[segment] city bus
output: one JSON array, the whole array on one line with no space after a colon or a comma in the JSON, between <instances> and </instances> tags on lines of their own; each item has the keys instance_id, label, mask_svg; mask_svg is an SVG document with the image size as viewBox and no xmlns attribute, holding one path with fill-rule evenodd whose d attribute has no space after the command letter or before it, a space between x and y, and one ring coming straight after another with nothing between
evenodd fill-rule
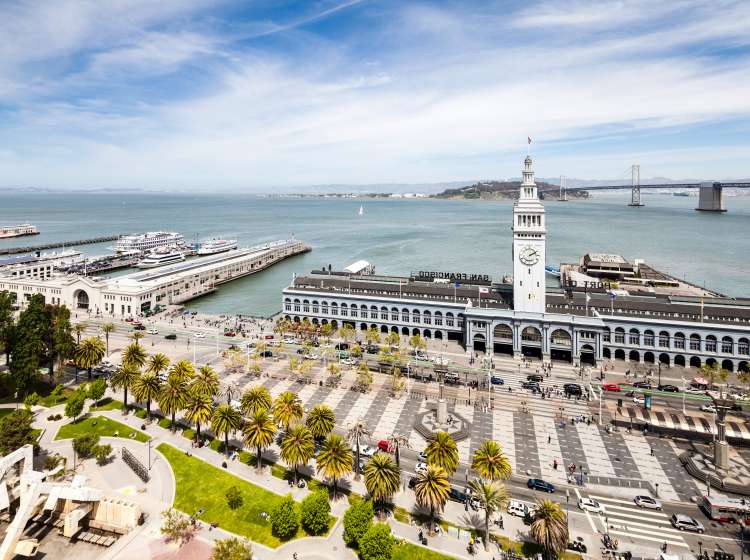
<instances>
[{"instance_id":1,"label":"city bus","mask_svg":"<svg viewBox=\"0 0 750 560\"><path fill-rule=\"evenodd\" d=\"M703 495L699 502L699 506L710 519L723 523L736 523L743 519L747 526L750 513L750 501L742 498L730 498L722 496L707 496Z\"/></svg>"}]
</instances>

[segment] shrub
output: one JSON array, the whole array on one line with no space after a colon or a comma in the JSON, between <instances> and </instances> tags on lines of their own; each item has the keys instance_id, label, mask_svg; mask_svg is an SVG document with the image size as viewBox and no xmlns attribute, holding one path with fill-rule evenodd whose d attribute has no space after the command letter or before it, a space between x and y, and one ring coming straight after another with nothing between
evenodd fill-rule
<instances>
[{"instance_id":1,"label":"shrub","mask_svg":"<svg viewBox=\"0 0 750 560\"><path fill-rule=\"evenodd\" d=\"M95 453L95 449L98 445L100 438L99 434L86 434L73 440L73 448L79 457L84 458L90 457Z\"/></svg>"},{"instance_id":2,"label":"shrub","mask_svg":"<svg viewBox=\"0 0 750 560\"><path fill-rule=\"evenodd\" d=\"M227 490L226 494L227 504L229 508L233 510L237 509L243 505L244 501L243 497L240 491L236 486L232 486Z\"/></svg>"},{"instance_id":3,"label":"shrub","mask_svg":"<svg viewBox=\"0 0 750 560\"><path fill-rule=\"evenodd\" d=\"M44 470L50 471L56 468L64 458L61 456L56 454L54 455L46 455L44 462Z\"/></svg>"},{"instance_id":4,"label":"shrub","mask_svg":"<svg viewBox=\"0 0 750 560\"><path fill-rule=\"evenodd\" d=\"M94 401L95 404L101 400L106 390L107 385L105 379L100 377L88 385L88 398Z\"/></svg>"},{"instance_id":5,"label":"shrub","mask_svg":"<svg viewBox=\"0 0 750 560\"><path fill-rule=\"evenodd\" d=\"M167 429L171 428L171 420L167 418L163 418L158 421L158 425L163 428Z\"/></svg>"},{"instance_id":6,"label":"shrub","mask_svg":"<svg viewBox=\"0 0 750 560\"><path fill-rule=\"evenodd\" d=\"M294 501L290 493L279 501L275 508L271 511L270 516L271 525L273 534L282 540L287 540L296 535L299 527L299 520Z\"/></svg>"},{"instance_id":7,"label":"shrub","mask_svg":"<svg viewBox=\"0 0 750 560\"><path fill-rule=\"evenodd\" d=\"M96 445L93 453L96 459L98 465L102 465L106 464L112 451L112 446L108 444L102 445Z\"/></svg>"},{"instance_id":8,"label":"shrub","mask_svg":"<svg viewBox=\"0 0 750 560\"><path fill-rule=\"evenodd\" d=\"M329 522L329 516L331 508L325 491L316 491L307 496L301 503L301 523L304 529L311 535L318 535L327 531Z\"/></svg>"},{"instance_id":9,"label":"shrub","mask_svg":"<svg viewBox=\"0 0 750 560\"><path fill-rule=\"evenodd\" d=\"M162 511L162 525L160 529L161 533L165 535L168 542L175 542L182 543L190 540L195 531L195 527L189 518L185 515L172 508Z\"/></svg>"},{"instance_id":10,"label":"shrub","mask_svg":"<svg viewBox=\"0 0 750 560\"><path fill-rule=\"evenodd\" d=\"M196 432L193 428L187 428L182 431L183 438L184 437L192 441L195 438Z\"/></svg>"},{"instance_id":11,"label":"shrub","mask_svg":"<svg viewBox=\"0 0 750 560\"><path fill-rule=\"evenodd\" d=\"M252 560L252 551L249 543L245 540L241 540L235 536L230 538L217 540L216 539L212 553L211 560Z\"/></svg>"},{"instance_id":12,"label":"shrub","mask_svg":"<svg viewBox=\"0 0 750 560\"><path fill-rule=\"evenodd\" d=\"M368 530L372 525L374 514L372 503L370 500L357 500L346 511L343 519L344 531L343 538L347 545L352 546L358 546L359 540Z\"/></svg>"},{"instance_id":13,"label":"shrub","mask_svg":"<svg viewBox=\"0 0 750 560\"><path fill-rule=\"evenodd\" d=\"M24 400L24 405L28 408L30 408L38 404L40 399L39 395L35 392L30 393L32 394L27 395L27 396Z\"/></svg>"},{"instance_id":14,"label":"shrub","mask_svg":"<svg viewBox=\"0 0 750 560\"><path fill-rule=\"evenodd\" d=\"M135 413L135 416L141 419L145 419L146 417L146 410L141 408L138 408Z\"/></svg>"},{"instance_id":15,"label":"shrub","mask_svg":"<svg viewBox=\"0 0 750 560\"><path fill-rule=\"evenodd\" d=\"M80 415L83 410L84 405L86 396L86 393L82 391L76 391L68 400L65 406L64 412L67 417L75 419Z\"/></svg>"},{"instance_id":16,"label":"shrub","mask_svg":"<svg viewBox=\"0 0 750 560\"><path fill-rule=\"evenodd\" d=\"M384 523L379 523L371 526L363 536L359 540L359 549L361 560L391 560L394 541L392 536L390 527Z\"/></svg>"},{"instance_id":17,"label":"shrub","mask_svg":"<svg viewBox=\"0 0 750 560\"><path fill-rule=\"evenodd\" d=\"M216 439L212 439L209 445L211 449L217 452L223 453L225 451L224 447L224 442L220 440Z\"/></svg>"}]
</instances>

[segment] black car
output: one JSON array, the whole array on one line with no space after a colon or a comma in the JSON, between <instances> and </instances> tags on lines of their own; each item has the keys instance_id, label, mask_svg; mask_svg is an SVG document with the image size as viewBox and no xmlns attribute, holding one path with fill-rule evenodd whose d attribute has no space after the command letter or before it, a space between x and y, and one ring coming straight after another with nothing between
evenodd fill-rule
<instances>
[{"instance_id":1,"label":"black car","mask_svg":"<svg viewBox=\"0 0 750 560\"><path fill-rule=\"evenodd\" d=\"M460 503L464 503L468 500L469 496L463 489L453 486L451 486L449 493L449 499Z\"/></svg>"},{"instance_id":2,"label":"black car","mask_svg":"<svg viewBox=\"0 0 750 560\"><path fill-rule=\"evenodd\" d=\"M338 350L348 350L349 348L349 344L344 342L343 342L335 345L335 349Z\"/></svg>"},{"instance_id":3,"label":"black car","mask_svg":"<svg viewBox=\"0 0 750 560\"><path fill-rule=\"evenodd\" d=\"M580 385L572 383L568 383L563 385L564 393L571 395L582 395L582 389Z\"/></svg>"},{"instance_id":4,"label":"black car","mask_svg":"<svg viewBox=\"0 0 750 560\"><path fill-rule=\"evenodd\" d=\"M527 376L527 381L538 382L543 382L544 380L544 376L540 374L532 374Z\"/></svg>"},{"instance_id":5,"label":"black car","mask_svg":"<svg viewBox=\"0 0 750 560\"><path fill-rule=\"evenodd\" d=\"M540 387L538 383L536 382L528 381L522 383L522 388L536 392L536 391L540 391Z\"/></svg>"},{"instance_id":6,"label":"black car","mask_svg":"<svg viewBox=\"0 0 750 560\"><path fill-rule=\"evenodd\" d=\"M417 477L411 477L408 482L408 485L409 489L414 489L415 486L417 481Z\"/></svg>"},{"instance_id":7,"label":"black car","mask_svg":"<svg viewBox=\"0 0 750 560\"><path fill-rule=\"evenodd\" d=\"M529 479L527 482L527 487L531 489L537 490L541 490L550 493L555 493L555 486L541 479Z\"/></svg>"},{"instance_id":8,"label":"black car","mask_svg":"<svg viewBox=\"0 0 750 560\"><path fill-rule=\"evenodd\" d=\"M300 348L298 349L297 349L296 353L299 354L305 354L305 350L304 348Z\"/></svg>"},{"instance_id":9,"label":"black car","mask_svg":"<svg viewBox=\"0 0 750 560\"><path fill-rule=\"evenodd\" d=\"M668 392L672 392L674 393L679 392L679 388L673 385L667 384L663 384L665 385L659 385L658 388L659 391Z\"/></svg>"},{"instance_id":10,"label":"black car","mask_svg":"<svg viewBox=\"0 0 750 560\"><path fill-rule=\"evenodd\" d=\"M632 386L638 388L646 389L650 389L653 387L652 386L649 382L645 381L639 381L633 383Z\"/></svg>"},{"instance_id":11,"label":"black car","mask_svg":"<svg viewBox=\"0 0 750 560\"><path fill-rule=\"evenodd\" d=\"M264 358L274 357L273 356L273 352L270 350L266 350L262 352L260 352L260 356Z\"/></svg>"},{"instance_id":12,"label":"black car","mask_svg":"<svg viewBox=\"0 0 750 560\"><path fill-rule=\"evenodd\" d=\"M142 331L146 330L146 326L142 324L135 324L133 327L134 330L138 331Z\"/></svg>"},{"instance_id":13,"label":"black car","mask_svg":"<svg viewBox=\"0 0 750 560\"><path fill-rule=\"evenodd\" d=\"M379 347L376 345L367 345L366 350L367 354L378 354L379 352Z\"/></svg>"},{"instance_id":14,"label":"black car","mask_svg":"<svg viewBox=\"0 0 750 560\"><path fill-rule=\"evenodd\" d=\"M166 334L164 338L168 340L176 340L177 336L175 333Z\"/></svg>"}]
</instances>

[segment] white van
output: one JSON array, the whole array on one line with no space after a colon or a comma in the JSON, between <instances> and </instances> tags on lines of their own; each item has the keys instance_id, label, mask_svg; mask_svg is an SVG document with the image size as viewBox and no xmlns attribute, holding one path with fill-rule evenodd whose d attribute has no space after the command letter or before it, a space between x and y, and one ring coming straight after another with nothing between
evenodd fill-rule
<instances>
[{"instance_id":1,"label":"white van","mask_svg":"<svg viewBox=\"0 0 750 560\"><path fill-rule=\"evenodd\" d=\"M510 500L507 509L508 514L524 518L529 512L529 509L527 505L517 500Z\"/></svg>"}]
</instances>

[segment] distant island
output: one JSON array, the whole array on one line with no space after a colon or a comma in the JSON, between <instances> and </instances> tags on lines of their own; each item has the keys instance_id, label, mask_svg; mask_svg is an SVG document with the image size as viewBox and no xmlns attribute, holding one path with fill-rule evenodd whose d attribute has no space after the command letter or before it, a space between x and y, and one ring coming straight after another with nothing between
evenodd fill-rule
<instances>
[{"instance_id":1,"label":"distant island","mask_svg":"<svg viewBox=\"0 0 750 560\"><path fill-rule=\"evenodd\" d=\"M477 199L486 200L513 199L517 198L521 183L520 181L482 181L469 186L446 189L440 193L431 196L432 198L445 199ZM559 194L559 186L538 180L537 185L540 198L557 198ZM589 193L584 190L574 190L567 193L568 198L583 199L589 198Z\"/></svg>"}]
</instances>

